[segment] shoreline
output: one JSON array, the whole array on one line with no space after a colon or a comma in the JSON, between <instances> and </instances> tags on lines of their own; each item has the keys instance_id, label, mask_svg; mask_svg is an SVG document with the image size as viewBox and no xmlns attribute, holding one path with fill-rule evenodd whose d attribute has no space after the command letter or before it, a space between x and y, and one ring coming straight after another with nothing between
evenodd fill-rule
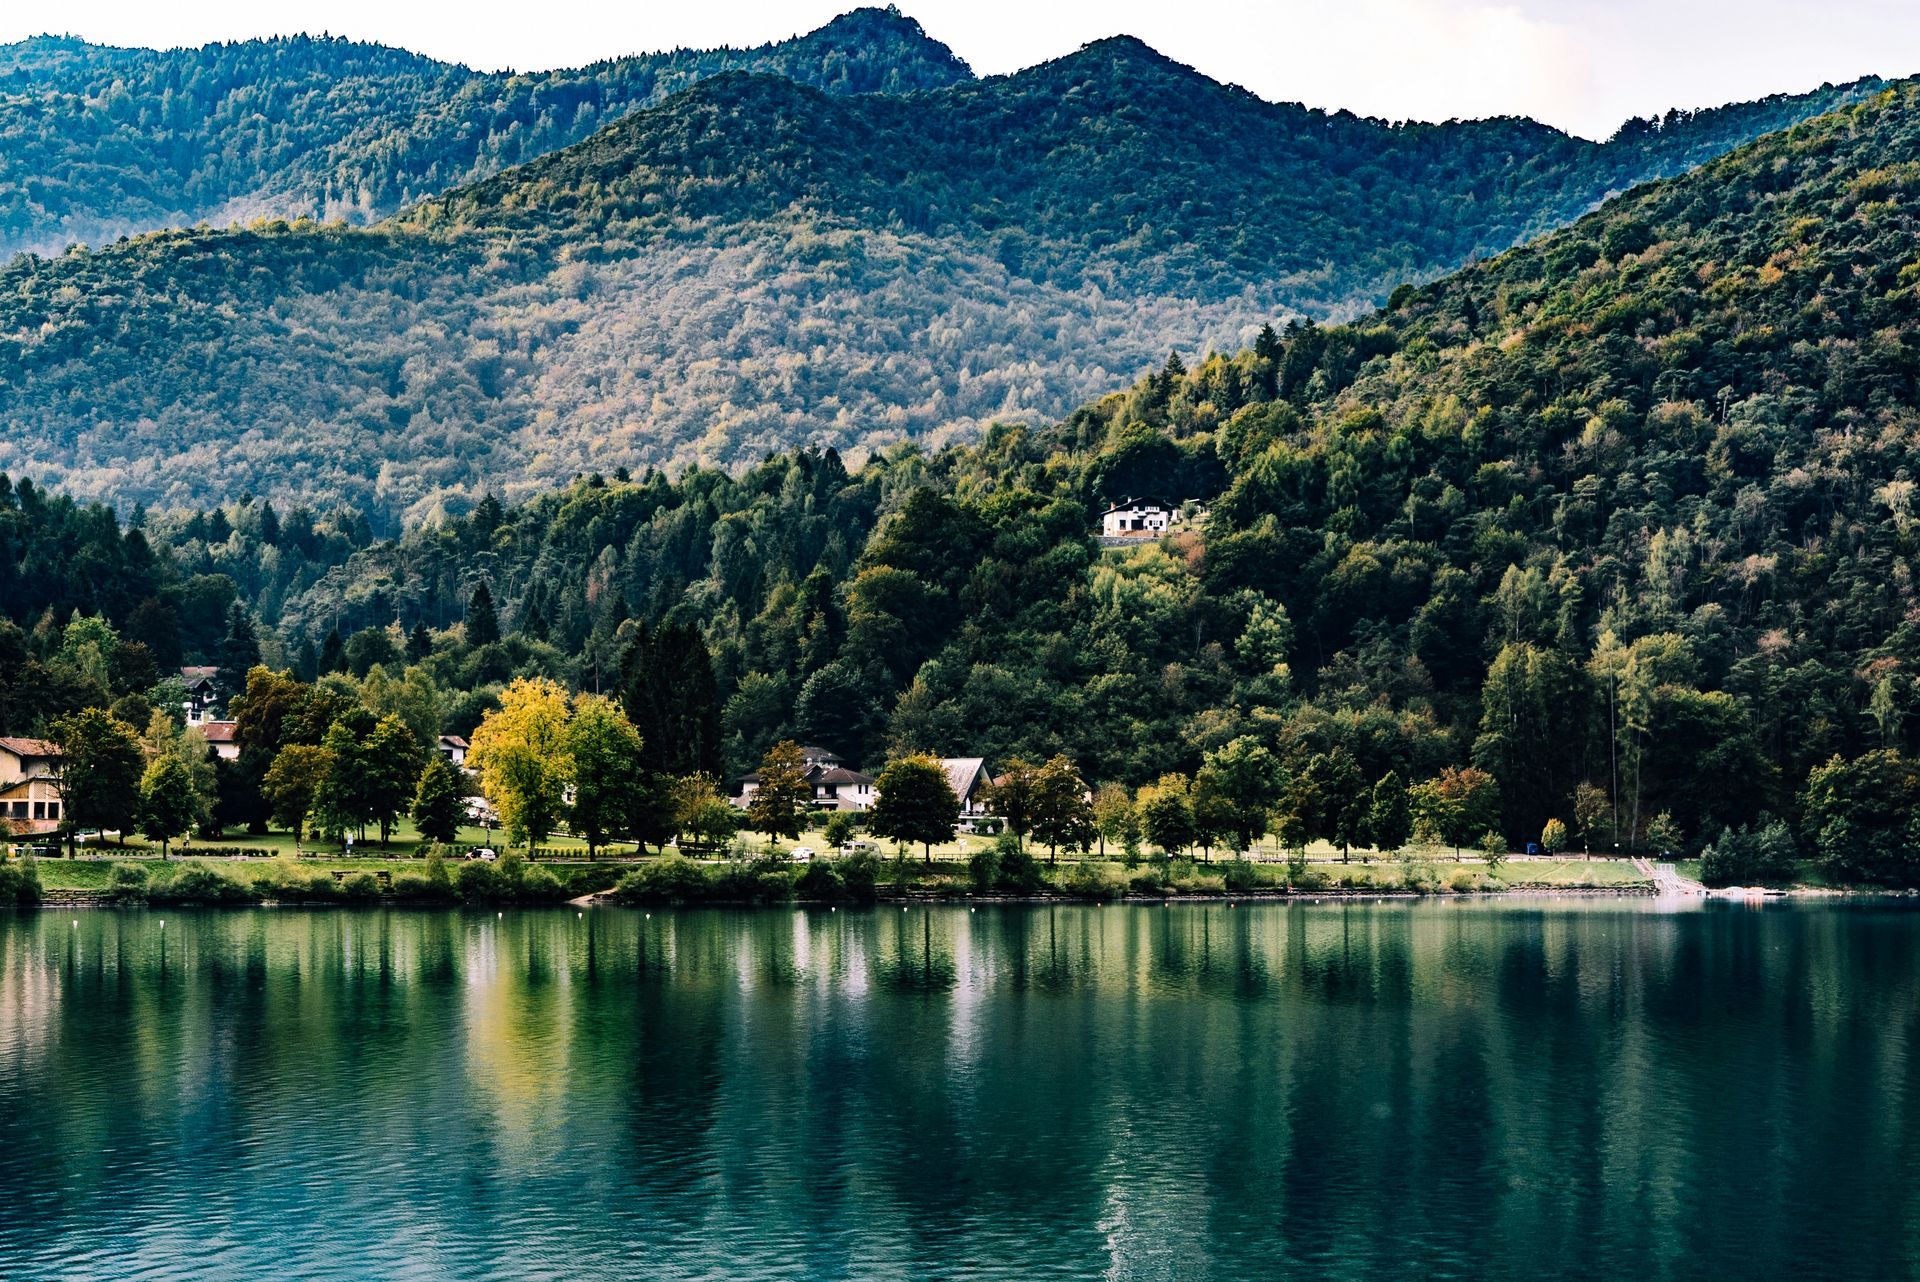
<instances>
[{"instance_id":1,"label":"shoreline","mask_svg":"<svg viewBox=\"0 0 1920 1282\"><path fill-rule=\"evenodd\" d=\"M1228 906L1333 902L1577 898L1659 899L1652 886L1522 886L1498 890L1439 891L1427 893L1402 889L1330 888L1307 890L1254 890L1236 894L1187 892L1154 896L1126 894L1105 897L1064 895L979 895L883 894L868 902L799 898L778 902L715 899L651 904L621 904L602 892L544 904L507 900L439 903L414 900L275 900L199 903L173 902L157 905L116 900L108 893L61 890L45 893L38 904L20 906L20 911L48 908L153 909L321 909L362 911L371 909L456 910L627 908L632 910L717 908L771 910L899 907L1093 906L1116 905L1128 906L1214 904ZM1908 899L1920 892L1797 887L1750 898L1726 895L1676 897L1690 901L1746 904L1817 899Z\"/></svg>"}]
</instances>

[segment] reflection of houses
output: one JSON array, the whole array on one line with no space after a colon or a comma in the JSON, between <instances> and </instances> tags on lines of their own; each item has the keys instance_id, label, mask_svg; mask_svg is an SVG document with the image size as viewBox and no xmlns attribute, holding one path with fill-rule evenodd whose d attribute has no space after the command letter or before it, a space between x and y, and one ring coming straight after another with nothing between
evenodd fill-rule
<instances>
[{"instance_id":1,"label":"reflection of houses","mask_svg":"<svg viewBox=\"0 0 1920 1282\"><path fill-rule=\"evenodd\" d=\"M18 737L0 737L0 816L14 832L45 833L54 831L60 824L61 806L58 778L59 749L49 741Z\"/></svg>"},{"instance_id":2,"label":"reflection of houses","mask_svg":"<svg viewBox=\"0 0 1920 1282\"><path fill-rule=\"evenodd\" d=\"M240 754L240 745L236 735L237 723L229 720L210 720L200 723L200 730L206 741L221 760L236 761Z\"/></svg>"},{"instance_id":3,"label":"reflection of houses","mask_svg":"<svg viewBox=\"0 0 1920 1282\"><path fill-rule=\"evenodd\" d=\"M438 738L437 749L441 756L457 766L463 767L469 744L462 736L442 734Z\"/></svg>"},{"instance_id":4,"label":"reflection of houses","mask_svg":"<svg viewBox=\"0 0 1920 1282\"><path fill-rule=\"evenodd\" d=\"M197 725L214 717L219 699L218 683L218 668L213 666L186 666L179 670L186 689L184 708L187 724Z\"/></svg>"},{"instance_id":5,"label":"reflection of houses","mask_svg":"<svg viewBox=\"0 0 1920 1282\"><path fill-rule=\"evenodd\" d=\"M984 794L989 781L982 758L951 758L941 760L950 787L960 800L962 818L981 816L987 813Z\"/></svg>"},{"instance_id":6,"label":"reflection of houses","mask_svg":"<svg viewBox=\"0 0 1920 1282\"><path fill-rule=\"evenodd\" d=\"M1114 505L1101 514L1101 534L1107 538L1156 538L1183 524L1204 520L1206 508L1196 506L1190 518L1182 510L1179 504L1156 498L1130 498Z\"/></svg>"}]
</instances>

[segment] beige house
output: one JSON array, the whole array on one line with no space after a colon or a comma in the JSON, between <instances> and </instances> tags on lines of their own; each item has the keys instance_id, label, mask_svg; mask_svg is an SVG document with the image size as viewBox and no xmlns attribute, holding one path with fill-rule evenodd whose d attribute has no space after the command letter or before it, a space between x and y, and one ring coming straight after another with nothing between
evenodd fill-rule
<instances>
[{"instance_id":1,"label":"beige house","mask_svg":"<svg viewBox=\"0 0 1920 1282\"><path fill-rule=\"evenodd\" d=\"M42 834L56 831L61 822L61 804L58 774L59 748L49 741L20 737L0 737L0 817L15 834Z\"/></svg>"},{"instance_id":2,"label":"beige house","mask_svg":"<svg viewBox=\"0 0 1920 1282\"><path fill-rule=\"evenodd\" d=\"M211 720L200 723L199 727L207 743L221 760L237 760L240 754L240 746L237 736L237 723L229 720Z\"/></svg>"}]
</instances>

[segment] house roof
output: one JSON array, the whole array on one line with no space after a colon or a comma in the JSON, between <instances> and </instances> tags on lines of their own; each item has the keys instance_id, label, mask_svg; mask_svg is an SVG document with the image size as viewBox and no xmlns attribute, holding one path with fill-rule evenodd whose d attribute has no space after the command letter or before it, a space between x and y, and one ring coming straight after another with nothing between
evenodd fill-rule
<instances>
[{"instance_id":1,"label":"house roof","mask_svg":"<svg viewBox=\"0 0 1920 1282\"><path fill-rule=\"evenodd\" d=\"M1123 500L1106 509L1101 515L1103 516L1132 509L1156 507L1167 510L1177 510L1180 504L1155 497L1138 497Z\"/></svg>"},{"instance_id":2,"label":"house roof","mask_svg":"<svg viewBox=\"0 0 1920 1282\"><path fill-rule=\"evenodd\" d=\"M208 743L230 743L237 742L237 721L216 721L201 722L199 728Z\"/></svg>"},{"instance_id":3,"label":"house roof","mask_svg":"<svg viewBox=\"0 0 1920 1282\"><path fill-rule=\"evenodd\" d=\"M0 748L22 758L40 758L47 759L56 758L61 755L59 745L47 740L23 737L0 737Z\"/></svg>"},{"instance_id":4,"label":"house roof","mask_svg":"<svg viewBox=\"0 0 1920 1282\"><path fill-rule=\"evenodd\" d=\"M197 665L180 667L180 675L189 682L202 679L210 680L217 677L219 670L218 666L208 665Z\"/></svg>"},{"instance_id":5,"label":"house roof","mask_svg":"<svg viewBox=\"0 0 1920 1282\"><path fill-rule=\"evenodd\" d=\"M941 764L946 774L949 785L957 797L964 801L977 786L984 771L984 758L942 758Z\"/></svg>"},{"instance_id":6,"label":"house roof","mask_svg":"<svg viewBox=\"0 0 1920 1282\"><path fill-rule=\"evenodd\" d=\"M464 748L469 746L468 741L461 736L448 734L438 736L439 743L446 746Z\"/></svg>"},{"instance_id":7,"label":"house roof","mask_svg":"<svg viewBox=\"0 0 1920 1282\"><path fill-rule=\"evenodd\" d=\"M836 784L870 785L877 781L873 777L842 767L837 767L821 772L813 781L822 784Z\"/></svg>"}]
</instances>

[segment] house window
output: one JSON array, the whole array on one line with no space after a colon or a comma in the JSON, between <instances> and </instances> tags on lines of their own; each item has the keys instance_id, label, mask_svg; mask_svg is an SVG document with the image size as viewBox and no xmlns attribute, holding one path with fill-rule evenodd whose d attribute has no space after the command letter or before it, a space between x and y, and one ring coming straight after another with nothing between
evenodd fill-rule
<instances>
[{"instance_id":1,"label":"house window","mask_svg":"<svg viewBox=\"0 0 1920 1282\"><path fill-rule=\"evenodd\" d=\"M46 819L57 820L60 816L60 803L56 801L46 803L47 809Z\"/></svg>"}]
</instances>

